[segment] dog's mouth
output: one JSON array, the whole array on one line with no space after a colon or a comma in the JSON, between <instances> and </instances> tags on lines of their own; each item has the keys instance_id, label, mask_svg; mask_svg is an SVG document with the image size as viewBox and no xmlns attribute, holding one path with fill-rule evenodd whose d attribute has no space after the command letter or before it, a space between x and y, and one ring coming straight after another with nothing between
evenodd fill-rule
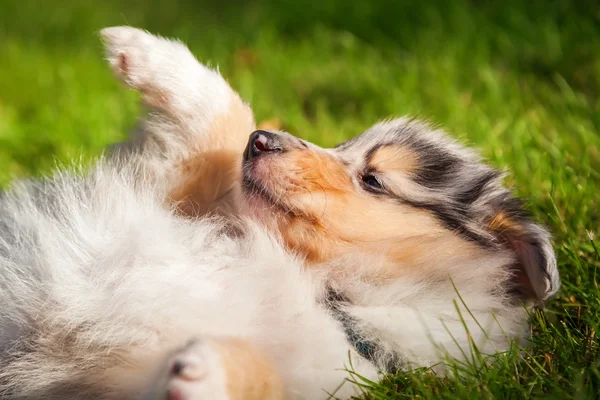
<instances>
[{"instance_id":1,"label":"dog's mouth","mask_svg":"<svg viewBox=\"0 0 600 400\"><path fill-rule=\"evenodd\" d=\"M272 204L275 205L278 203L275 199L275 196L259 181L255 178L252 177L250 173L244 173L243 180L243 189L246 194L250 196L254 196L259 197Z\"/></svg>"},{"instance_id":2,"label":"dog's mouth","mask_svg":"<svg viewBox=\"0 0 600 400\"><path fill-rule=\"evenodd\" d=\"M256 177L249 171L247 171L245 165L242 182L242 189L247 202L256 208L264 209L265 208L269 210L283 213L291 216L297 214L288 205L283 202L281 198L277 196L270 190L266 186L261 180Z\"/></svg>"}]
</instances>

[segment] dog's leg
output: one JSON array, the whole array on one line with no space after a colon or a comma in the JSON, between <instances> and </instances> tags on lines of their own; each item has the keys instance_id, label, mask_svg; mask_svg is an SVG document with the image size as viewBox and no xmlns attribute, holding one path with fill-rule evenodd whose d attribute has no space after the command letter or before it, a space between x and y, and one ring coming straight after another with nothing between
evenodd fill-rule
<instances>
[{"instance_id":1,"label":"dog's leg","mask_svg":"<svg viewBox=\"0 0 600 400\"><path fill-rule=\"evenodd\" d=\"M155 391L149 397L153 399L184 400L279 400L283 399L283 387L279 376L273 369L265 356L256 348L246 341L239 339L204 339L192 343L174 355L167 365L167 370Z\"/></svg>"},{"instance_id":2,"label":"dog's leg","mask_svg":"<svg viewBox=\"0 0 600 400\"><path fill-rule=\"evenodd\" d=\"M231 88L219 73L200 64L185 45L179 42L157 37L138 29L127 27L112 27L100 31L106 46L108 60L116 75L130 87L141 92L144 103L151 109L148 117L143 123L139 137L134 138L134 146L144 161L144 172L163 180L167 183L171 198L180 204L180 210L187 214L197 215L212 210L216 204L224 204L235 199L235 190L240 176L241 156L249 135L254 130L254 119L250 109Z\"/></svg>"}]
</instances>

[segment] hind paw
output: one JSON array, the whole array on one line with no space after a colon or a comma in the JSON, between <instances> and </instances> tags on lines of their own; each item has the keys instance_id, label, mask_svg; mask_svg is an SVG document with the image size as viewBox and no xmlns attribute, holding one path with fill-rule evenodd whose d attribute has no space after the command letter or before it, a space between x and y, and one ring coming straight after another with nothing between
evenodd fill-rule
<instances>
[{"instance_id":1,"label":"hind paw","mask_svg":"<svg viewBox=\"0 0 600 400\"><path fill-rule=\"evenodd\" d=\"M210 341L194 341L173 356L169 364L168 376L165 388L167 400L227 400L228 398L225 380L225 372L220 362L219 356L217 352L211 345Z\"/></svg>"}]
</instances>

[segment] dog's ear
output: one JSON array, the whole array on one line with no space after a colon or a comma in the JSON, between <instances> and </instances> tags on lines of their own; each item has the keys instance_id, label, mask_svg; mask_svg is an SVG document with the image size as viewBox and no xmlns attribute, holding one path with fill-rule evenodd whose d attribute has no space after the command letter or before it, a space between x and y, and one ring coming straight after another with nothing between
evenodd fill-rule
<instances>
[{"instance_id":1,"label":"dog's ear","mask_svg":"<svg viewBox=\"0 0 600 400\"><path fill-rule=\"evenodd\" d=\"M555 295L560 287L560 280L555 255L550 240L550 234L543 228L534 222L524 213L520 202L513 198L503 198L502 202L495 204L493 216L488 220L488 228L496 236L498 240L514 252L516 257L512 276L510 292L526 304L540 305Z\"/></svg>"}]
</instances>

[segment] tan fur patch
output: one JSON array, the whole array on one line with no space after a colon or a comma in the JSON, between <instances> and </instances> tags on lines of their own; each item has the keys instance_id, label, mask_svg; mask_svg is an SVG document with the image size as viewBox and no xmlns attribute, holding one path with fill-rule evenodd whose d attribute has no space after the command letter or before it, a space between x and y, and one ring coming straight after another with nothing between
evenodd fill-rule
<instances>
[{"instance_id":1,"label":"tan fur patch","mask_svg":"<svg viewBox=\"0 0 600 400\"><path fill-rule=\"evenodd\" d=\"M492 218L488 224L490 230L496 232L501 233L509 231L513 234L518 234L522 233L522 227L504 211L500 211Z\"/></svg>"},{"instance_id":2,"label":"tan fur patch","mask_svg":"<svg viewBox=\"0 0 600 400\"><path fill-rule=\"evenodd\" d=\"M230 400L278 400L283 399L283 387L281 379L266 356L256 347L243 339L229 339L217 340L213 341L214 348L218 353L225 371L227 389Z\"/></svg>"},{"instance_id":3,"label":"tan fur patch","mask_svg":"<svg viewBox=\"0 0 600 400\"><path fill-rule=\"evenodd\" d=\"M225 211L235 208L236 197L241 177L242 154L250 134L254 129L254 123L251 110L236 96L229 111L223 115L216 118L205 134L205 138L197 147L192 156L182 161L178 167L180 172L180 183L174 187L170 194L170 198L177 203L178 211L187 216L199 216L214 211Z\"/></svg>"},{"instance_id":4,"label":"tan fur patch","mask_svg":"<svg viewBox=\"0 0 600 400\"><path fill-rule=\"evenodd\" d=\"M332 157L325 156L319 153L299 150L295 152L293 157L288 156L287 161L293 164L298 177L303 180L295 187L301 190L312 189L317 191L338 192L344 192L352 189L352 182L343 164Z\"/></svg>"},{"instance_id":5,"label":"tan fur patch","mask_svg":"<svg viewBox=\"0 0 600 400\"><path fill-rule=\"evenodd\" d=\"M419 165L419 159L417 154L411 149L405 146L391 145L387 145L379 148L373 155L371 159L370 165L380 171L390 171L401 172L409 174L417 170Z\"/></svg>"},{"instance_id":6,"label":"tan fur patch","mask_svg":"<svg viewBox=\"0 0 600 400\"><path fill-rule=\"evenodd\" d=\"M233 192L238 184L240 178L239 165L241 161L239 153L229 150L214 150L201 153L181 166L182 184L177 186L170 194L170 198L177 203L177 210L187 216L200 216L212 211L218 211L218 208L233 206L234 196Z\"/></svg>"}]
</instances>

